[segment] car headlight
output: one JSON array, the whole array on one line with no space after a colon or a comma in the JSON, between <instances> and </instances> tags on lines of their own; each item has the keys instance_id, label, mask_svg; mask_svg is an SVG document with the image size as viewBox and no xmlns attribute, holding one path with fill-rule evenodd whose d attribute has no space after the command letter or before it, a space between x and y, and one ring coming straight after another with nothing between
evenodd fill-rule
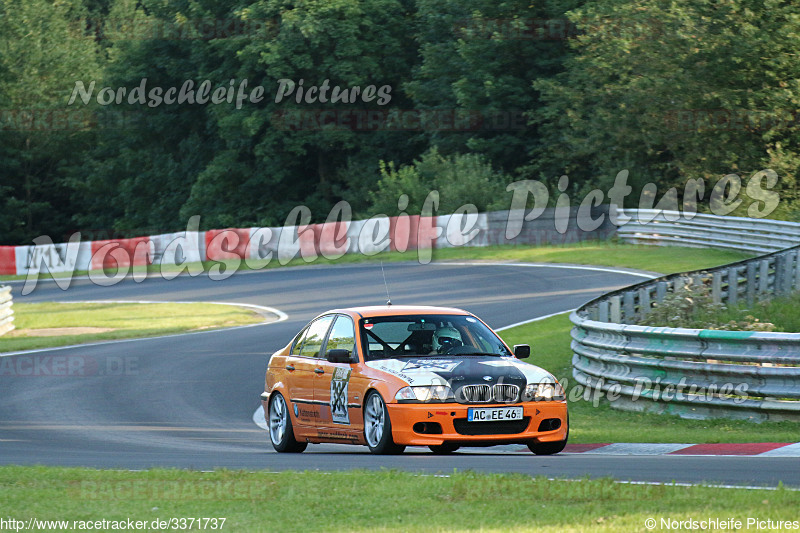
<instances>
[{"instance_id":1,"label":"car headlight","mask_svg":"<svg viewBox=\"0 0 800 533\"><path fill-rule=\"evenodd\" d=\"M432 385L428 386L408 386L403 388L398 391L395 397L396 401L410 401L427 402L452 400L454 397L451 388L446 385Z\"/></svg>"},{"instance_id":2,"label":"car headlight","mask_svg":"<svg viewBox=\"0 0 800 533\"><path fill-rule=\"evenodd\" d=\"M530 384L526 386L523 395L523 401L563 401L565 398L564 388L558 383L539 383L537 384Z\"/></svg>"}]
</instances>

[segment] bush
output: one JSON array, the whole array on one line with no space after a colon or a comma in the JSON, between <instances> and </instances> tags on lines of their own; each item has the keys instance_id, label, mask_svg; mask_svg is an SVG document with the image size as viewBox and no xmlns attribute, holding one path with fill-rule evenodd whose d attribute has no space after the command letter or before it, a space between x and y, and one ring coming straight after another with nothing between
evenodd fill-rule
<instances>
[{"instance_id":1,"label":"bush","mask_svg":"<svg viewBox=\"0 0 800 533\"><path fill-rule=\"evenodd\" d=\"M764 321L754 315L766 318L772 316L773 301L758 302L752 310L742 307L728 307L725 303L714 303L710 288L711 276L701 277L698 284L691 278L681 278L680 286L667 295L661 303L656 303L649 314L640 323L641 325L680 328L725 330L734 331L774 331L776 327L775 323ZM783 299L779 299L774 302L781 306Z\"/></svg>"},{"instance_id":2,"label":"bush","mask_svg":"<svg viewBox=\"0 0 800 533\"><path fill-rule=\"evenodd\" d=\"M404 208L398 208L398 201L402 195L408 195L408 207L404 209L410 214L420 214L425 199L431 191L439 191L439 202L438 213L452 213L465 204L474 204L479 212L507 209L510 197L506 190L506 185L513 180L500 172L495 171L490 164L477 154L458 154L447 157L441 155L435 147L425 153L410 165L404 165L397 169L392 162L380 162L380 178L375 191L370 192L370 214L381 214L394 215Z\"/></svg>"}]
</instances>

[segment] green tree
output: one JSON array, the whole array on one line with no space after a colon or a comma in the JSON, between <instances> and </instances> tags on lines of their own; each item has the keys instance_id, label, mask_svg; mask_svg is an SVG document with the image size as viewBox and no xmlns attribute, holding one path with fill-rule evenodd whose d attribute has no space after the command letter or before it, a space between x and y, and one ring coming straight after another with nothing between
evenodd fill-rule
<instances>
[{"instance_id":1,"label":"green tree","mask_svg":"<svg viewBox=\"0 0 800 533\"><path fill-rule=\"evenodd\" d=\"M87 151L87 161L79 168L72 168L71 183L76 210L74 217L78 227L111 229L129 236L184 229L187 220L179 214L193 184L218 149L217 127L208 114L208 106L192 103L150 105L149 95L145 97L146 104L130 103L127 94L121 103L98 108L98 142ZM119 0L112 5L105 24L98 27L107 56L103 78L97 87L125 88L128 92L145 81L145 90L179 88L189 79L194 83L194 91L218 61L212 56L209 39L193 38L199 20L225 20L227 8L181 2L169 5L155 1Z\"/></svg>"},{"instance_id":2,"label":"green tree","mask_svg":"<svg viewBox=\"0 0 800 533\"><path fill-rule=\"evenodd\" d=\"M418 0L416 34L423 62L415 69L413 79L404 86L417 106L426 109L451 109L478 114L484 118L480 126L460 132L426 131L426 141L446 154L473 152L482 154L504 171L511 172L528 162L528 152L541 141L537 124L529 124L523 114L540 106L538 92L531 87L532 80L549 77L560 71L570 30L563 13L576 5L576 1L554 1L534 2L515 0L499 2L488 0L467 3L457 0Z\"/></svg>"},{"instance_id":3,"label":"green tree","mask_svg":"<svg viewBox=\"0 0 800 533\"><path fill-rule=\"evenodd\" d=\"M547 141L534 154L534 167L543 177L568 173L574 181L608 186L621 169L628 169L636 190L649 182L657 184L662 195L671 185L681 188L688 178L705 178L709 186L722 176L733 172L747 178L760 169L772 167L778 171L781 181L779 185L785 198L796 197L798 137L797 122L784 120L798 108L800 65L795 59L800 40L800 5L777 1L732 0L728 2L647 0L635 3L618 0L589 2L569 14L581 32L572 42L575 53L565 62L565 72L552 79L539 79L535 84L547 106L534 111Z\"/></svg>"},{"instance_id":4,"label":"green tree","mask_svg":"<svg viewBox=\"0 0 800 533\"><path fill-rule=\"evenodd\" d=\"M235 219L244 224L280 224L292 207L300 203L307 205L317 217L324 218L332 204L341 199L355 201L356 210L367 202L364 192L377 177L374 170L380 158L406 158L411 156L408 133L360 128L320 126L315 120L318 110L351 111L383 108L377 101L365 102L358 98L346 103L296 101L297 89L281 101L275 102L281 79L306 87L328 85L331 89L387 85L391 87L391 106L405 106L399 84L408 77L415 51L406 40L410 22L406 7L398 0L316 0L299 4L278 0L259 0L236 12L241 19L273 22L268 39L221 40L212 44L222 72L265 88L264 100L257 104L245 103L240 111L227 106L216 106L208 111L219 132L222 147L199 175L182 210L183 216L203 212L207 224L228 224Z\"/></svg>"},{"instance_id":5,"label":"green tree","mask_svg":"<svg viewBox=\"0 0 800 533\"><path fill-rule=\"evenodd\" d=\"M85 18L86 12L79 0L67 0L55 3L48 0L32 0L24 2L1 0L0 5L0 243L7 244L26 242L42 233L60 237L71 228L69 197L69 188L65 179L64 167L78 160L81 147L91 143L92 134L85 131L91 121L89 113L67 109L66 104L75 78L96 78L99 72L97 47L92 36L86 35L75 21Z\"/></svg>"}]
</instances>

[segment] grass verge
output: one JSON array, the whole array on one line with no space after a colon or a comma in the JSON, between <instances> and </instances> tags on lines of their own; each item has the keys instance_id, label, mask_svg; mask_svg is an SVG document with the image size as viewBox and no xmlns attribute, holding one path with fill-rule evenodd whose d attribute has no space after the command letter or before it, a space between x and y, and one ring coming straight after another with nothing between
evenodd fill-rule
<instances>
[{"instance_id":1,"label":"grass verge","mask_svg":"<svg viewBox=\"0 0 800 533\"><path fill-rule=\"evenodd\" d=\"M276 259L269 261L208 261L204 263L181 266L181 268L190 267L207 272L213 267L224 265L223 274L229 270L259 270L284 266L295 266L376 262L418 261L421 254L432 253L433 261L477 260L494 261L566 263L623 267L667 273L680 272L701 268L706 268L744 259L751 256L737 252L692 248L661 247L620 243L613 241L585 241L566 245L526 246L507 245L484 247L441 248L430 251L385 252L370 256L359 254L348 254L336 259L327 259L321 256L313 260L294 259L283 265ZM146 268L149 273L174 272L181 269L170 265L151 265ZM25 279L25 276L0 276L0 281ZM44 272L39 278L51 278L50 274ZM133 271L142 271L146 267L134 267ZM86 275L88 272L78 271L75 275ZM109 277L116 272L109 271ZM57 278L65 274L56 274Z\"/></svg>"},{"instance_id":2,"label":"grass verge","mask_svg":"<svg viewBox=\"0 0 800 533\"><path fill-rule=\"evenodd\" d=\"M304 472L262 472L220 471L209 473L173 470L153 470L141 472L103 471L70 468L0 467L0 495L9 518L70 521L131 520L147 521L187 518L224 518L223 531L465 531L470 530L514 532L553 530L567 533L585 531L645 531L646 519L656 519L656 530L664 530L661 520L741 520L740 528L722 526L718 529L744 529L748 519L797 521L800 493L780 488L774 491L675 486L618 484L610 480L551 481L517 474L481 474L457 471L448 476L424 476L396 471ZM758 528L752 523L747 530L782 530L776 526Z\"/></svg>"},{"instance_id":3,"label":"grass verge","mask_svg":"<svg viewBox=\"0 0 800 533\"><path fill-rule=\"evenodd\" d=\"M601 399L599 405L593 405L593 399L586 399L578 392L583 389L572 378L571 363L572 355L569 332L572 326L567 313L502 331L500 335L510 345L525 343L531 344L532 355L528 361L553 373L566 388L570 417L570 443L653 442L690 443L745 442L797 442L800 438L800 422L765 422L757 424L748 421L723 419L691 420L672 415L630 412L613 409L607 400Z\"/></svg>"},{"instance_id":4,"label":"grass verge","mask_svg":"<svg viewBox=\"0 0 800 533\"><path fill-rule=\"evenodd\" d=\"M16 329L0 338L0 352L5 352L84 343L98 341L139 337L149 337L196 330L218 328L258 323L264 320L262 316L245 308L226 305L195 303L178 304L170 303L145 304L129 303L20 303L14 302ZM71 335L72 328L78 328L75 333ZM99 332L95 329L109 330Z\"/></svg>"}]
</instances>

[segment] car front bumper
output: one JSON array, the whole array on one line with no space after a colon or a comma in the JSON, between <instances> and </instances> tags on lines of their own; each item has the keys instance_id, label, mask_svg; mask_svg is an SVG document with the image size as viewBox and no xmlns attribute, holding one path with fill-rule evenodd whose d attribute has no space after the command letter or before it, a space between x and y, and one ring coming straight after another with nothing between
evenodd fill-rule
<instances>
[{"instance_id":1,"label":"car front bumper","mask_svg":"<svg viewBox=\"0 0 800 533\"><path fill-rule=\"evenodd\" d=\"M421 446L440 445L446 443L456 443L463 446L475 446L516 443L564 441L567 436L567 402L550 401L552 402L531 402L512 404L494 404L468 405L453 403L399 403L387 404L392 427L392 434L394 442L401 445L417 445ZM468 408L523 407L523 419L518 421L467 422Z\"/></svg>"}]
</instances>

